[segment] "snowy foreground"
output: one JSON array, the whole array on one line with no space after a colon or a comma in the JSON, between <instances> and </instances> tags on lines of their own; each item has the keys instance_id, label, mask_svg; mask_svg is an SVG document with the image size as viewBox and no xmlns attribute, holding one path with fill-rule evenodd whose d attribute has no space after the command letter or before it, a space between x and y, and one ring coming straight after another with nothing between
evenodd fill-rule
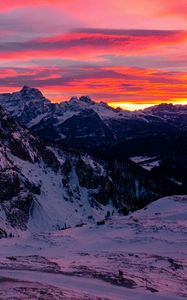
<instances>
[{"instance_id":1,"label":"snowy foreground","mask_svg":"<svg viewBox=\"0 0 187 300\"><path fill-rule=\"evenodd\" d=\"M106 221L105 225L85 225L81 227L46 233L36 234L27 232L19 238L5 239L0 239L0 299L71 299L75 300L88 299L97 299L152 300L172 300L185 299L187 295L187 196L176 196L161 199L145 208L126 217L115 217ZM119 270L123 271L123 278L119 278Z\"/></svg>"}]
</instances>

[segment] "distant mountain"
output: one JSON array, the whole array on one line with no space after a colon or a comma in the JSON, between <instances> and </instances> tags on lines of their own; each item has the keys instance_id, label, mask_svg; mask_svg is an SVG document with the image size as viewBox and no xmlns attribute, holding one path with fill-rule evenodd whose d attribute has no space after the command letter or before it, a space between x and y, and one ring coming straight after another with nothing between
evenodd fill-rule
<instances>
[{"instance_id":1,"label":"distant mountain","mask_svg":"<svg viewBox=\"0 0 187 300\"><path fill-rule=\"evenodd\" d=\"M145 109L144 112L146 114L151 114L157 117L163 118L162 119L166 122L170 122L170 124L172 124L183 131L187 131L187 105L181 105L165 104L162 104L155 106Z\"/></svg>"},{"instance_id":2,"label":"distant mountain","mask_svg":"<svg viewBox=\"0 0 187 300\"><path fill-rule=\"evenodd\" d=\"M170 133L187 130L187 106L175 106L171 104L162 104L142 111L132 112L112 108L105 103L97 103L93 101L87 96L79 97L81 98L74 97L69 101L56 104L52 103L42 95L40 91L36 89L27 87L23 87L21 91L10 94L0 94L0 104L13 116L22 124L26 126L41 137L51 142L58 141L73 146L81 147L89 149L104 145L115 143L122 140L137 137L143 137L162 133Z\"/></svg>"}]
</instances>

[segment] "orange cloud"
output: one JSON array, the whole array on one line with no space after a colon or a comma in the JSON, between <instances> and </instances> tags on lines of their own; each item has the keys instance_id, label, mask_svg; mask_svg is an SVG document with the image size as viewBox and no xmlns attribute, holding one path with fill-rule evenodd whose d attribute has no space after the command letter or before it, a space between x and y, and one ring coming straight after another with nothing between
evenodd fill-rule
<instances>
[{"instance_id":1,"label":"orange cloud","mask_svg":"<svg viewBox=\"0 0 187 300\"><path fill-rule=\"evenodd\" d=\"M13 88L18 88L22 85L28 85L37 87L43 90L47 97L52 99L55 101L66 100L73 95L82 96L80 95L87 94L91 96L96 100L99 100L117 102L122 101L134 103L152 103L166 101L166 102L175 101L175 99L187 99L187 73L158 71L153 69L145 69L118 67L111 67L79 68L79 67L71 69L55 68L43 68L39 67L37 68L9 69L9 70L1 68L1 76L0 87L4 87L6 91Z\"/></svg>"}]
</instances>

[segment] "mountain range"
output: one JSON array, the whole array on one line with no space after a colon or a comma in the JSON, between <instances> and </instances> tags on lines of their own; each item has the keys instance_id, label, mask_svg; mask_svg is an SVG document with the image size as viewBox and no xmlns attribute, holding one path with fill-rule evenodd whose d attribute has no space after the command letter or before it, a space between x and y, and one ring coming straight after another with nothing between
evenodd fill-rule
<instances>
[{"instance_id":1,"label":"mountain range","mask_svg":"<svg viewBox=\"0 0 187 300\"><path fill-rule=\"evenodd\" d=\"M87 96L79 97L81 98L73 97L69 101L57 103L53 103L46 99L39 90L25 86L18 92L4 94L0 94L0 105L5 109L23 125L35 132L41 137L48 141L56 141L73 145L78 145L84 148L96 148L97 146L115 143L121 140L137 137L143 137L162 133L172 133L180 131L187 131L187 106L167 104L163 104L146 109L142 111L138 111L132 112L123 110L119 108L115 109L102 102L98 103L93 101Z\"/></svg>"},{"instance_id":2,"label":"mountain range","mask_svg":"<svg viewBox=\"0 0 187 300\"><path fill-rule=\"evenodd\" d=\"M68 102L63 102L55 104L46 99L38 89L24 87L21 91L10 94L0 94L0 185L1 189L0 202L0 236L16 235L20 230L25 230L29 227L38 230L65 229L70 226L79 226L88 222L92 223L111 215L121 213L127 214L129 210L135 210L144 206L162 196L185 193L185 172L180 180L170 173L161 176L160 167L163 172L163 165L148 170L134 159L129 159L131 152L129 154L120 152L123 147L129 147L129 141L134 143L146 139L174 136L179 133L185 136L187 128L187 107L164 104L147 109L143 111L131 112L112 108L104 103L96 103L87 96L79 98L74 97ZM160 163L168 158L160 156Z\"/></svg>"}]
</instances>

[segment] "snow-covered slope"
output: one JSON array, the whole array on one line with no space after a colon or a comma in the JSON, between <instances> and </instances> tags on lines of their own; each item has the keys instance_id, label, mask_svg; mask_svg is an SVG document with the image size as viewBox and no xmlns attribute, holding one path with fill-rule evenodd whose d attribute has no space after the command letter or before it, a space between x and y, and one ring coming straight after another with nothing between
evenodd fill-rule
<instances>
[{"instance_id":1,"label":"snow-covered slope","mask_svg":"<svg viewBox=\"0 0 187 300\"><path fill-rule=\"evenodd\" d=\"M62 229L71 226L80 225L87 222L93 222L107 215L107 210L111 213L116 210L112 204L108 204L110 199L103 204L96 201L95 197L99 197L102 183L97 182L93 184L93 187L89 186L81 186L77 171L77 167L80 162L86 160L89 167L92 163L94 166L94 175L97 181L97 176L102 180L108 180L104 170L103 170L102 166L93 162L91 158L84 156L80 158L72 155L70 160L65 154L60 154L59 170L55 171L42 162L39 164L33 164L26 162L15 160L21 168L23 174L33 183L40 186L40 194L36 196L34 201L30 209L29 229L35 231L58 229ZM100 202L103 200L101 197Z\"/></svg>"},{"instance_id":2,"label":"snow-covered slope","mask_svg":"<svg viewBox=\"0 0 187 300\"><path fill-rule=\"evenodd\" d=\"M37 299L41 297L48 300L53 294L53 299L97 300L101 299L110 300L181 300L187 297L186 281L187 269L187 241L186 237L187 227L187 196L175 196L160 199L143 209L125 217L113 217L107 220L104 225L89 224L79 228L71 228L66 230L47 233L22 236L20 239L0 239L0 277L4 278L0 284L0 298L9 300L13 296L22 299Z\"/></svg>"},{"instance_id":3,"label":"snow-covered slope","mask_svg":"<svg viewBox=\"0 0 187 300\"><path fill-rule=\"evenodd\" d=\"M28 224L35 230L50 230L53 228L61 228L80 224L88 221L92 222L97 219L105 216L108 210L112 212L115 209L113 205L109 203L111 199L107 190L109 185L110 179L104 167L87 155L78 155L61 151L57 148L47 147L42 141L30 134L29 131L21 126L3 110L0 109L0 190L0 237L5 237L10 234L20 230L27 230Z\"/></svg>"}]
</instances>

